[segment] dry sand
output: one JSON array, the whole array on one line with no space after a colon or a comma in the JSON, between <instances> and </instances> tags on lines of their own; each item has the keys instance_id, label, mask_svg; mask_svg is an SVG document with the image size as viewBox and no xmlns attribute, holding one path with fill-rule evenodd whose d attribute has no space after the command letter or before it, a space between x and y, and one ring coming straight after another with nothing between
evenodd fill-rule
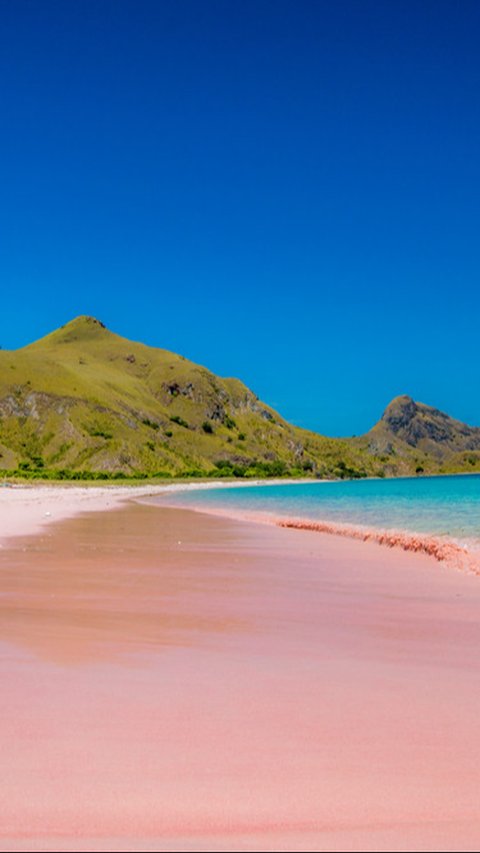
<instances>
[{"instance_id":1,"label":"dry sand","mask_svg":"<svg viewBox=\"0 0 480 853\"><path fill-rule=\"evenodd\" d=\"M0 850L478 850L480 839L478 792L480 788L480 581L427 557L307 531L283 529L182 511L127 503L109 512L96 512L106 497L90 493L80 504L50 489L28 506L15 489L1 499L1 514L12 498L34 536L5 540L0 555L0 627L1 727ZM117 496L108 488L108 501L121 502L125 493ZM65 519L73 510L84 510L78 517ZM38 529L55 516L57 523Z\"/></svg>"},{"instance_id":2,"label":"dry sand","mask_svg":"<svg viewBox=\"0 0 480 853\"><path fill-rule=\"evenodd\" d=\"M72 517L83 512L107 510L122 505L128 500L170 495L180 492L196 490L257 486L257 481L232 482L212 480L205 482L166 483L162 485L134 486L110 486L44 485L11 485L7 482L0 485L0 546L10 537L25 535L39 532L50 523ZM261 480L262 485L274 485L285 483L284 479ZM310 482L303 480L289 480L289 483Z\"/></svg>"},{"instance_id":3,"label":"dry sand","mask_svg":"<svg viewBox=\"0 0 480 853\"><path fill-rule=\"evenodd\" d=\"M63 485L59 486L41 485L37 486L0 484L0 544L11 537L25 535L39 532L50 523L68 518L83 512L111 509L124 503L129 499L159 495L164 493L209 487L220 484L198 484L194 485L187 484L170 484L162 486L77 486Z\"/></svg>"}]
</instances>

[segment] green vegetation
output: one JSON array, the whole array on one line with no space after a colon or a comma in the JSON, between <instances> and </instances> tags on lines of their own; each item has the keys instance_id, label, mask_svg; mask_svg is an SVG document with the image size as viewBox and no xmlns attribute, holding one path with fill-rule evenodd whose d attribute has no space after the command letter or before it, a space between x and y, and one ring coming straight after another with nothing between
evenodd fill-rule
<instances>
[{"instance_id":1,"label":"green vegetation","mask_svg":"<svg viewBox=\"0 0 480 853\"><path fill-rule=\"evenodd\" d=\"M238 379L222 379L179 355L132 342L115 335L93 318L80 317L34 344L14 352L0 351L0 458L3 476L42 480L129 481L169 477L281 477L344 478L458 471L480 471L480 430L474 430L408 398L396 398L377 425L367 435L349 439L328 438L294 427L263 403Z\"/></svg>"},{"instance_id":2,"label":"green vegetation","mask_svg":"<svg viewBox=\"0 0 480 853\"><path fill-rule=\"evenodd\" d=\"M281 461L268 462L264 462L254 459L248 463L237 463L227 460L219 460L215 462L215 471L211 472L211 476L230 477L242 478L247 477L258 478L275 477L300 476L301 471L297 468L288 468L285 462Z\"/></svg>"},{"instance_id":3,"label":"green vegetation","mask_svg":"<svg viewBox=\"0 0 480 853\"><path fill-rule=\"evenodd\" d=\"M237 425L234 419L232 418L227 414L226 413L223 419L223 423L225 427L231 430L236 428L238 426Z\"/></svg>"},{"instance_id":4,"label":"green vegetation","mask_svg":"<svg viewBox=\"0 0 480 853\"><path fill-rule=\"evenodd\" d=\"M348 466L342 459L337 463L336 472L338 479L358 479L367 477L368 475L366 470Z\"/></svg>"},{"instance_id":5,"label":"green vegetation","mask_svg":"<svg viewBox=\"0 0 480 853\"><path fill-rule=\"evenodd\" d=\"M173 415L175 416L170 416L170 421L179 425L187 429L189 428L189 425L187 421L186 421L181 417L177 415Z\"/></svg>"},{"instance_id":6,"label":"green vegetation","mask_svg":"<svg viewBox=\"0 0 480 853\"><path fill-rule=\"evenodd\" d=\"M141 419L143 424L154 430L159 430L160 426L158 423L152 421L147 418Z\"/></svg>"},{"instance_id":7,"label":"green vegetation","mask_svg":"<svg viewBox=\"0 0 480 853\"><path fill-rule=\"evenodd\" d=\"M90 430L89 433L92 436L98 436L103 438L107 440L111 439L113 436L113 434L104 430L98 428L96 429Z\"/></svg>"}]
</instances>

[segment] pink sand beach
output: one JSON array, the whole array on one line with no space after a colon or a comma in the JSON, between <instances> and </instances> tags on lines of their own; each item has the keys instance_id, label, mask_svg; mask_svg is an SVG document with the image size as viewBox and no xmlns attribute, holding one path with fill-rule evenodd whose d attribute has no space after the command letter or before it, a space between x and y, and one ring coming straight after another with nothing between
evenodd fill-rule
<instances>
[{"instance_id":1,"label":"pink sand beach","mask_svg":"<svg viewBox=\"0 0 480 853\"><path fill-rule=\"evenodd\" d=\"M0 791L0 850L48 851L305 850L478 850L480 839L480 579L423 555L311 531L274 527L182 510L141 505L107 490L85 500L72 491L57 500L48 492L25 492L1 496L3 542L0 551L1 786Z\"/></svg>"}]
</instances>

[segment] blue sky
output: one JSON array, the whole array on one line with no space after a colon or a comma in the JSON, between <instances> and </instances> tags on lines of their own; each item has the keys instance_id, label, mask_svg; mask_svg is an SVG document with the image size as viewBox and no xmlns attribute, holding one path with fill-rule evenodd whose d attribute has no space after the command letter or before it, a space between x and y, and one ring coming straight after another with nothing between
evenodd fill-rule
<instances>
[{"instance_id":1,"label":"blue sky","mask_svg":"<svg viewBox=\"0 0 480 853\"><path fill-rule=\"evenodd\" d=\"M223 375L237 375L292 422L329 434L359 434L370 427L392 397L404 392L480 426L478 333L480 250L480 4L476 2L383 2L175 0L68 0L3 0L0 11L0 344L7 349L24 345L79 314L93 314L124 336L177 351Z\"/></svg>"}]
</instances>

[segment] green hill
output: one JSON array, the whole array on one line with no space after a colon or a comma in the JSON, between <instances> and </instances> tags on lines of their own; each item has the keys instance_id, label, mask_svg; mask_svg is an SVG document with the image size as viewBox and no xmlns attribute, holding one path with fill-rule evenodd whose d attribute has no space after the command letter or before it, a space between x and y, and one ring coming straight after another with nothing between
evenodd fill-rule
<instances>
[{"instance_id":1,"label":"green hill","mask_svg":"<svg viewBox=\"0 0 480 853\"><path fill-rule=\"evenodd\" d=\"M433 473L446 473L480 471L480 428L469 426L430 406L416 402L410 396L404 395L396 398L390 403L380 420L369 433L355 441L357 447L374 455L385 465L385 474L390 475L402 473L405 468L418 472Z\"/></svg>"},{"instance_id":2,"label":"green hill","mask_svg":"<svg viewBox=\"0 0 480 853\"><path fill-rule=\"evenodd\" d=\"M84 478L175 476L293 476L342 477L384 476L411 473L420 467L426 471L471 470L480 464L479 429L462 445L459 436L471 429L418 403L413 425L397 428L395 414L398 401L393 402L377 426L362 439L333 439L292 426L237 379L219 378L209 370L169 351L134 343L107 330L97 319L81 316L37 342L17 351L0 351L0 470L27 477ZM430 428L417 442L418 426L440 418L456 425L455 438L448 443ZM407 421L409 408L400 406Z\"/></svg>"},{"instance_id":3,"label":"green hill","mask_svg":"<svg viewBox=\"0 0 480 853\"><path fill-rule=\"evenodd\" d=\"M0 468L39 476L49 472L61 477L76 472L131 476L196 475L276 476L285 474L296 475L338 476L345 472L360 476L374 472L375 463L360 450L343 440L328 439L291 426L237 379L224 379L174 353L130 341L110 332L97 319L81 316L37 342L14 352L0 351Z\"/></svg>"}]
</instances>

